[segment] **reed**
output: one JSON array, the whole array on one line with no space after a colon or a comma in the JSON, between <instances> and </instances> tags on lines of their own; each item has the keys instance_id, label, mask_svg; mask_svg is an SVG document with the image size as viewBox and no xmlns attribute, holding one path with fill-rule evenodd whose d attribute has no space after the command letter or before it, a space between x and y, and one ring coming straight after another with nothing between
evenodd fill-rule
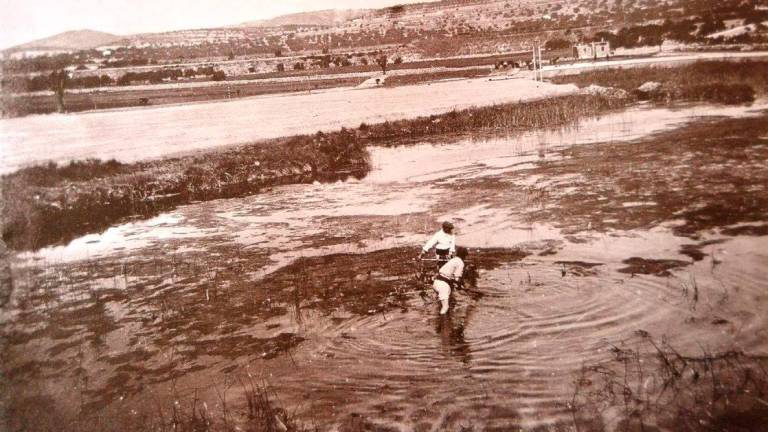
<instances>
[{"instance_id":1,"label":"reed","mask_svg":"<svg viewBox=\"0 0 768 432\"><path fill-rule=\"evenodd\" d=\"M749 355L737 350L713 352L703 347L691 354L683 352L671 345L662 337L660 342L655 341L647 331L637 330L631 340L611 344L604 350L613 357L601 363L585 365L575 379L573 396L569 404L575 431L605 430L668 430L691 431L752 430L752 425L764 424L768 418L765 399L768 380L766 357Z\"/></svg>"},{"instance_id":2,"label":"reed","mask_svg":"<svg viewBox=\"0 0 768 432\"><path fill-rule=\"evenodd\" d=\"M739 62L717 61L705 61L681 66L669 67L657 66L637 68L601 70L589 71L577 75L554 77L552 81L559 84L572 83L584 88L592 84L623 89L642 98L660 101L704 101L731 104L750 102L757 96L768 95L768 61L747 61ZM647 95L637 91L638 87L649 81L661 84L659 89Z\"/></svg>"}]
</instances>

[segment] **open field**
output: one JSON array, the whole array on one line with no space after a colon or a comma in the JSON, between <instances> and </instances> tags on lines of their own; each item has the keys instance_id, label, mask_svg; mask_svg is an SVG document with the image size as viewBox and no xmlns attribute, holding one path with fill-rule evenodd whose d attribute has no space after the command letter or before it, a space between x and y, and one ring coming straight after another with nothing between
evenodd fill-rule
<instances>
[{"instance_id":1,"label":"open field","mask_svg":"<svg viewBox=\"0 0 768 432\"><path fill-rule=\"evenodd\" d=\"M51 160L56 161L91 158L114 159L127 162L264 139L338 129L342 127L355 127L364 122L368 124L423 115L435 114L468 107L514 102L574 93L577 87L570 85L562 86L525 80L488 81L484 78L403 87L322 91L310 94L295 94L246 98L232 101L168 106L62 115L43 115L0 120L0 173L6 173L27 165Z\"/></svg>"},{"instance_id":2,"label":"open field","mask_svg":"<svg viewBox=\"0 0 768 432\"><path fill-rule=\"evenodd\" d=\"M299 80L272 82L235 82L230 85L202 83L180 87L176 85L164 85L102 88L97 90L93 89L86 91L68 91L65 100L67 112L77 112L142 106L141 99L147 98L147 105L159 105L191 103L278 93L303 92L331 88L352 87L361 83L365 79L360 77L337 77L305 81ZM7 116L14 117L35 114L45 114L57 112L56 101L53 94L32 94L28 95L0 96Z\"/></svg>"},{"instance_id":3,"label":"open field","mask_svg":"<svg viewBox=\"0 0 768 432\"><path fill-rule=\"evenodd\" d=\"M210 81L204 82L105 87L94 89L79 89L69 90L65 98L66 111L70 113L106 109L191 103L230 99L279 93L308 92L333 88L353 87L362 83L365 79L382 75L378 72L347 73L238 80L218 82ZM470 67L468 68L433 68L417 70L388 71L387 76L392 85L402 85L451 78L465 78L489 75L493 69L486 67ZM46 114L56 112L56 100L52 92L36 92L38 93L15 95L2 95L0 104L5 111L5 117L19 117L32 114ZM141 99L147 99L146 104L141 103Z\"/></svg>"},{"instance_id":4,"label":"open field","mask_svg":"<svg viewBox=\"0 0 768 432\"><path fill-rule=\"evenodd\" d=\"M171 82L163 84L152 84L69 89L65 98L66 112L78 112L90 110L141 106L140 98L148 98L151 105L218 100L234 97L313 90L335 87L353 86L370 77L381 74L381 68L375 64L364 66L344 66L318 70L286 70L281 72L259 73L231 76L226 81L196 80ZM420 82L442 76L449 77L475 76L489 73L498 61L519 61L528 59L529 52L429 59L396 64L391 62L387 65L387 75L405 78L405 82ZM0 95L0 104L4 117L15 117L56 112L56 102L52 91ZM546 57L568 55L561 51L547 52Z\"/></svg>"}]
</instances>

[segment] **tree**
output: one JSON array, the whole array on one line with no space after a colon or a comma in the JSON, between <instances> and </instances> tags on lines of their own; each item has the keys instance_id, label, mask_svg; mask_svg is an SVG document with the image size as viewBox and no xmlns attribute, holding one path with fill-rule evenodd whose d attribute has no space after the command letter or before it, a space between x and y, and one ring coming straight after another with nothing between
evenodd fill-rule
<instances>
[{"instance_id":1,"label":"tree","mask_svg":"<svg viewBox=\"0 0 768 432\"><path fill-rule=\"evenodd\" d=\"M571 46L571 42L567 40L563 39L551 39L546 42L544 46L546 50L552 50L570 48Z\"/></svg>"},{"instance_id":2,"label":"tree","mask_svg":"<svg viewBox=\"0 0 768 432\"><path fill-rule=\"evenodd\" d=\"M699 28L698 34L701 36L712 34L725 29L725 26L722 20L715 18L713 15L709 14L704 17L704 21Z\"/></svg>"},{"instance_id":3,"label":"tree","mask_svg":"<svg viewBox=\"0 0 768 432\"><path fill-rule=\"evenodd\" d=\"M283 72L285 71L285 67L283 63L279 63L276 65L277 71L278 72Z\"/></svg>"},{"instance_id":4,"label":"tree","mask_svg":"<svg viewBox=\"0 0 768 432\"><path fill-rule=\"evenodd\" d=\"M377 57L376 62L381 68L384 75L385 73L386 75L386 71L388 59L386 55L387 54L382 54Z\"/></svg>"},{"instance_id":5,"label":"tree","mask_svg":"<svg viewBox=\"0 0 768 432\"><path fill-rule=\"evenodd\" d=\"M59 113L63 113L65 109L64 104L64 98L66 83L68 77L66 71L62 70L58 70L51 73L49 81L52 89L55 94L57 106L57 110Z\"/></svg>"}]
</instances>

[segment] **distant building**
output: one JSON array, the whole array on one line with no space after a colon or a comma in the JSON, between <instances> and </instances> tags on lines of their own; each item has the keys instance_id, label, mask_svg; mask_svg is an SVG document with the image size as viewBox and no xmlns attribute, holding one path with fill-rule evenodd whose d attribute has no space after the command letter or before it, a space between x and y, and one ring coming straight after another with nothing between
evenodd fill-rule
<instances>
[{"instance_id":1,"label":"distant building","mask_svg":"<svg viewBox=\"0 0 768 432\"><path fill-rule=\"evenodd\" d=\"M581 44L577 44L573 49L574 58L582 59L589 59L608 58L610 55L610 42L602 41L600 42L594 42Z\"/></svg>"}]
</instances>

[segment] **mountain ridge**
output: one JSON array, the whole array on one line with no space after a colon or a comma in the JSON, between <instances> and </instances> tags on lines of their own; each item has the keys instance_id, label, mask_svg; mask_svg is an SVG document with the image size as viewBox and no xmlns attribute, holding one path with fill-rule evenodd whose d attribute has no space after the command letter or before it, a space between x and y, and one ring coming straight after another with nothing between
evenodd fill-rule
<instances>
[{"instance_id":1,"label":"mountain ridge","mask_svg":"<svg viewBox=\"0 0 768 432\"><path fill-rule=\"evenodd\" d=\"M367 9L325 9L323 10L301 12L282 15L267 19L247 21L237 25L237 27L273 27L291 25L326 26L330 26L342 22L360 17L371 10Z\"/></svg>"},{"instance_id":2,"label":"mountain ridge","mask_svg":"<svg viewBox=\"0 0 768 432\"><path fill-rule=\"evenodd\" d=\"M82 50L94 48L114 42L123 38L123 36L113 34L89 29L83 29L79 30L73 30L60 33L47 37L20 44L4 49L3 52L10 52L30 50Z\"/></svg>"}]
</instances>

